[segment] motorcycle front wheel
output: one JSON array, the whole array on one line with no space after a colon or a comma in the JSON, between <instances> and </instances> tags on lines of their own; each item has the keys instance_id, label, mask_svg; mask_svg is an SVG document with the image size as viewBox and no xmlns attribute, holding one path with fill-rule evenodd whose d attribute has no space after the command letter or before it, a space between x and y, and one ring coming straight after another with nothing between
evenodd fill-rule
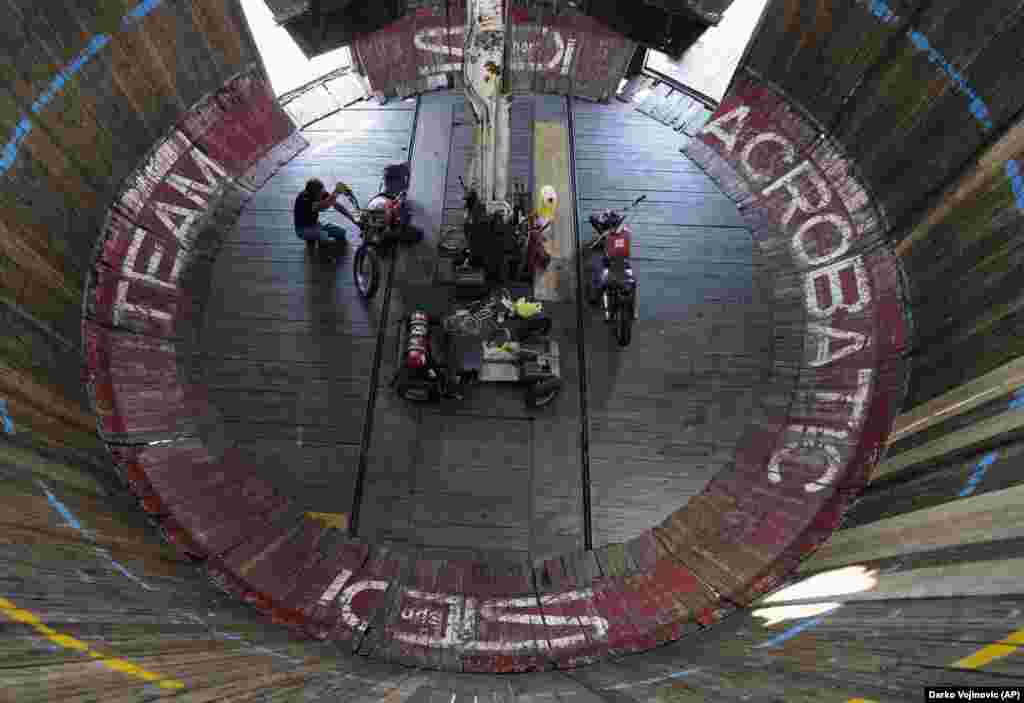
<instances>
[{"instance_id":1,"label":"motorcycle front wheel","mask_svg":"<svg viewBox=\"0 0 1024 703\"><path fill-rule=\"evenodd\" d=\"M527 387L526 394L526 404L528 408L541 408L551 403L558 395L562 386L561 378L551 377L539 381Z\"/></svg>"},{"instance_id":2,"label":"motorcycle front wheel","mask_svg":"<svg viewBox=\"0 0 1024 703\"><path fill-rule=\"evenodd\" d=\"M619 346L624 347L629 345L631 341L631 330L633 322L634 313L632 301L625 296L621 296L619 301L616 319L616 338Z\"/></svg>"},{"instance_id":3,"label":"motorcycle front wheel","mask_svg":"<svg viewBox=\"0 0 1024 703\"><path fill-rule=\"evenodd\" d=\"M375 295L379 284L380 274L380 264L378 255L375 248L363 243L358 249L354 257L353 266L354 281L358 291L363 298L370 299Z\"/></svg>"}]
</instances>

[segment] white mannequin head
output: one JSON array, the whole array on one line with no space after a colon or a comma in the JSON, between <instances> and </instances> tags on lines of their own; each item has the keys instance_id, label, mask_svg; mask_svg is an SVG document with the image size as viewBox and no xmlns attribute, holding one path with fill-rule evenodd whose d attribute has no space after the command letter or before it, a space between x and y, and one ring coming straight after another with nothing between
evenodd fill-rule
<instances>
[{"instance_id":1,"label":"white mannequin head","mask_svg":"<svg viewBox=\"0 0 1024 703\"><path fill-rule=\"evenodd\" d=\"M558 199L557 191L550 185L546 185L541 188L541 202L539 210L539 214L543 217L548 219L552 219L557 211Z\"/></svg>"}]
</instances>

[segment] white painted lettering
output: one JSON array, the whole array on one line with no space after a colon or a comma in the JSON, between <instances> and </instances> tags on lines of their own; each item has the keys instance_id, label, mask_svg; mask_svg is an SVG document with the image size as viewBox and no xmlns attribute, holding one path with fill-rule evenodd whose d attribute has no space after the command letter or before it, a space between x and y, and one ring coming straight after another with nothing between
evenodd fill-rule
<instances>
[{"instance_id":1,"label":"white painted lettering","mask_svg":"<svg viewBox=\"0 0 1024 703\"><path fill-rule=\"evenodd\" d=\"M570 69L572 67L573 59L576 47L576 39L569 39L564 50L564 57L562 64L561 75L565 76L569 75Z\"/></svg>"},{"instance_id":2,"label":"white painted lettering","mask_svg":"<svg viewBox=\"0 0 1024 703\"><path fill-rule=\"evenodd\" d=\"M740 105L729 112L709 122L700 130L699 135L711 134L718 138L725 146L726 153L731 153L735 147L738 136L750 112L750 106ZM732 130L727 130L724 126L730 123L736 123Z\"/></svg>"},{"instance_id":3,"label":"white painted lettering","mask_svg":"<svg viewBox=\"0 0 1024 703\"><path fill-rule=\"evenodd\" d=\"M819 367L827 365L863 349L868 342L868 337L858 332L837 329L829 326L810 323L808 327L808 337L816 342L816 356L808 363L813 367ZM842 340L848 343L834 351L831 340Z\"/></svg>"},{"instance_id":4,"label":"white painted lettering","mask_svg":"<svg viewBox=\"0 0 1024 703\"><path fill-rule=\"evenodd\" d=\"M120 200L121 204L135 216L139 213L152 196L152 192L163 179L166 174L177 162L180 157L190 147L187 140L180 132L176 131L156 149L146 165L139 169L134 178L135 184L124 192Z\"/></svg>"},{"instance_id":5,"label":"white painted lettering","mask_svg":"<svg viewBox=\"0 0 1024 703\"><path fill-rule=\"evenodd\" d=\"M205 182L196 181L179 173L168 174L166 182L185 197L204 208L208 206L208 200L212 198L219 189L223 180L228 175L222 166L198 149L193 149L191 153L193 160L200 170Z\"/></svg>"},{"instance_id":6,"label":"white painted lettering","mask_svg":"<svg viewBox=\"0 0 1024 703\"><path fill-rule=\"evenodd\" d=\"M829 213L814 215L801 225L792 239L792 247L797 257L804 265L813 266L823 265L845 254L849 248L853 232L852 226L847 219L837 214ZM812 229L823 224L831 225L839 236L839 243L828 253L817 252L817 256L812 256L807 253L804 243L804 238Z\"/></svg>"},{"instance_id":7,"label":"white painted lettering","mask_svg":"<svg viewBox=\"0 0 1024 703\"><path fill-rule=\"evenodd\" d=\"M204 178L206 185L210 190L206 192L210 192L219 185L222 180L227 177L227 173L223 166L218 163L199 149L192 149L191 154L193 160L200 170Z\"/></svg>"},{"instance_id":8,"label":"white painted lettering","mask_svg":"<svg viewBox=\"0 0 1024 703\"><path fill-rule=\"evenodd\" d=\"M826 403L844 403L850 406L850 415L848 421L848 426L852 432L858 427L864 415L868 398L870 394L873 368L858 369L858 383L856 391L851 394L846 394L834 392L814 391L813 395L815 400Z\"/></svg>"},{"instance_id":9,"label":"white painted lettering","mask_svg":"<svg viewBox=\"0 0 1024 703\"><path fill-rule=\"evenodd\" d=\"M343 569L334 579L318 600L321 605L329 605L335 599L342 588L351 576L353 572L347 569Z\"/></svg>"},{"instance_id":10,"label":"white painted lettering","mask_svg":"<svg viewBox=\"0 0 1024 703\"><path fill-rule=\"evenodd\" d=\"M545 67L548 71L557 69L562 60L565 50L565 43L560 33L556 31L549 33L549 28L545 27L542 32L543 36L550 36L554 41L557 47L554 56L548 62Z\"/></svg>"},{"instance_id":11,"label":"white painted lettering","mask_svg":"<svg viewBox=\"0 0 1024 703\"><path fill-rule=\"evenodd\" d=\"M578 624L585 628L593 628L592 638L596 640L604 639L608 631L608 622L605 618L594 615L584 615L568 617L545 615L545 622L549 627L564 624ZM592 589L585 589L578 591L574 591L541 597L542 606L585 601L592 599L593 595ZM552 640L553 647L557 640Z\"/></svg>"},{"instance_id":12,"label":"white painted lettering","mask_svg":"<svg viewBox=\"0 0 1024 703\"><path fill-rule=\"evenodd\" d=\"M341 619L348 626L358 631L363 631L368 627L368 623L352 610L352 602L357 595L367 590L386 591L389 586L389 582L381 580L368 580L354 582L342 592L339 600L341 607Z\"/></svg>"},{"instance_id":13,"label":"white painted lettering","mask_svg":"<svg viewBox=\"0 0 1024 703\"><path fill-rule=\"evenodd\" d=\"M438 27L425 29L414 34L413 40L415 48L420 50L447 56L463 57L462 38L455 39L455 35L462 35L465 30L465 25L449 27ZM440 39L450 34L452 45L437 43Z\"/></svg>"},{"instance_id":14,"label":"white painted lettering","mask_svg":"<svg viewBox=\"0 0 1024 703\"><path fill-rule=\"evenodd\" d=\"M805 213L810 214L820 211L831 201L831 192L827 183L809 161L804 161L792 169L762 191L763 195L767 196L781 188L785 189L791 199L790 204L781 219L783 225L787 226L798 209ZM806 175L818 193L818 203L812 203L801 191L796 181L802 175Z\"/></svg>"},{"instance_id":15,"label":"white painted lettering","mask_svg":"<svg viewBox=\"0 0 1024 703\"><path fill-rule=\"evenodd\" d=\"M112 313L114 325L122 322L124 313L131 313L140 317L169 321L172 317L170 313L126 302L130 281L126 280L118 282Z\"/></svg>"},{"instance_id":16,"label":"white painted lettering","mask_svg":"<svg viewBox=\"0 0 1024 703\"><path fill-rule=\"evenodd\" d=\"M423 607L406 606L400 612L400 620L417 625L418 632L412 633L399 631L395 633L396 639L412 644L435 647L453 647L471 638L475 633L478 617L475 599L453 595L409 590L403 594L407 598L439 605ZM443 636L431 634L443 630Z\"/></svg>"},{"instance_id":17,"label":"white painted lettering","mask_svg":"<svg viewBox=\"0 0 1024 703\"><path fill-rule=\"evenodd\" d=\"M204 193L208 195L212 195L215 188L178 174L169 174L167 178L167 183L185 197L202 207L207 207L208 203L207 198L199 193Z\"/></svg>"},{"instance_id":18,"label":"white painted lettering","mask_svg":"<svg viewBox=\"0 0 1024 703\"><path fill-rule=\"evenodd\" d=\"M774 143L780 146L782 150L781 155L786 165L791 163L796 159L795 149L791 143L779 135L772 133L760 133L748 142L741 152L740 162L751 181L762 182L770 180L774 174L771 169L764 171L756 169L751 162L751 158L755 149L762 144L769 143Z\"/></svg>"},{"instance_id":19,"label":"white painted lettering","mask_svg":"<svg viewBox=\"0 0 1024 703\"><path fill-rule=\"evenodd\" d=\"M804 490L809 493L820 491L834 481L839 472L841 464L841 458L835 446L823 442L817 439L804 439L790 442L774 453L768 464L768 477L771 482L778 483L782 480L780 465L784 459L792 461L809 450L816 450L821 452L825 455L826 467L825 471L819 479L804 484Z\"/></svg>"},{"instance_id":20,"label":"white painted lettering","mask_svg":"<svg viewBox=\"0 0 1024 703\"><path fill-rule=\"evenodd\" d=\"M484 621L538 625L543 625L543 617L538 613L531 613L521 614L498 612L514 608L538 608L538 603L536 599L531 597L504 599L491 599L480 602L480 616ZM545 649L549 645L546 640L529 639L507 641L503 640L487 641L476 640L467 642L466 649L478 651L497 652L514 652L536 648Z\"/></svg>"},{"instance_id":21,"label":"white painted lettering","mask_svg":"<svg viewBox=\"0 0 1024 703\"><path fill-rule=\"evenodd\" d=\"M609 623L603 617L591 615L579 616L566 616L538 613L525 613L503 612L512 609L539 609L538 601L530 597L485 601L481 608L481 617L487 621L544 626L548 628L574 626L593 627L595 640L606 637ZM563 649L586 641L586 637L582 632L561 637L511 642L470 642L467 648L485 651L517 651L534 647L544 650L549 649ZM592 591L588 589L542 597L542 604L553 604L575 602L592 597Z\"/></svg>"},{"instance_id":22,"label":"white painted lettering","mask_svg":"<svg viewBox=\"0 0 1024 703\"><path fill-rule=\"evenodd\" d=\"M787 431L808 436L808 438L821 439L826 437L837 440L845 439L848 435L847 430L839 430L818 426L794 425L787 426Z\"/></svg>"},{"instance_id":23,"label":"white painted lettering","mask_svg":"<svg viewBox=\"0 0 1024 703\"><path fill-rule=\"evenodd\" d=\"M141 228L136 228L122 264L122 274L128 278L170 289L176 289L176 286L156 278L155 274L162 259L163 251L159 244L155 244L154 252L148 263L146 273L141 273L135 270L137 257L143 241L149 234ZM179 259L181 253L179 250Z\"/></svg>"},{"instance_id":24,"label":"white painted lettering","mask_svg":"<svg viewBox=\"0 0 1024 703\"><path fill-rule=\"evenodd\" d=\"M156 201L154 205L154 212L170 233L174 235L182 244L186 244L186 238L194 222L202 215L203 211L178 206ZM183 218L180 224L175 224L174 220L176 216Z\"/></svg>"},{"instance_id":25,"label":"white painted lettering","mask_svg":"<svg viewBox=\"0 0 1024 703\"><path fill-rule=\"evenodd\" d=\"M806 303L808 312L817 317L828 317L834 314L837 310L842 309L850 313L856 313L863 309L871 300L868 276L861 256L855 256L807 274L805 278ZM856 299L848 302L844 300L840 274L852 267ZM819 306L816 282L822 278L827 279L830 301L826 307Z\"/></svg>"}]
</instances>

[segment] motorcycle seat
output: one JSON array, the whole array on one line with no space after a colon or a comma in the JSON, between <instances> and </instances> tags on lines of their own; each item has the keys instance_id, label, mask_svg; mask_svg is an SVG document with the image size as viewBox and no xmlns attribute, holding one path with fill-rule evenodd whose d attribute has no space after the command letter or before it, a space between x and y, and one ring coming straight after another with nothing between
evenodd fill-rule
<instances>
[{"instance_id":1,"label":"motorcycle seat","mask_svg":"<svg viewBox=\"0 0 1024 703\"><path fill-rule=\"evenodd\" d=\"M631 274L632 267L628 259L622 258L611 259L607 262L608 276L609 283L622 284L631 283L635 283L635 279Z\"/></svg>"}]
</instances>

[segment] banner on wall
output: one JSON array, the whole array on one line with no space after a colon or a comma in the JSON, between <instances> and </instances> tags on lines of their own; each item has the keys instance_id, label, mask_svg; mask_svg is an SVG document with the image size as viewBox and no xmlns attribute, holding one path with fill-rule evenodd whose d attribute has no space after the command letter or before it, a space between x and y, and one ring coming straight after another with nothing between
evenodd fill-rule
<instances>
[{"instance_id":1,"label":"banner on wall","mask_svg":"<svg viewBox=\"0 0 1024 703\"><path fill-rule=\"evenodd\" d=\"M534 76L547 80L562 78L574 84L587 85L592 93L593 84L607 84L624 71L635 44L582 13L567 12L551 17L515 8L512 19L512 85L521 88ZM461 73L465 30L465 6L453 3L446 14L445 8L421 8L386 27L355 42L356 48L373 90L387 94L397 83L409 83L440 75Z\"/></svg>"}]
</instances>

